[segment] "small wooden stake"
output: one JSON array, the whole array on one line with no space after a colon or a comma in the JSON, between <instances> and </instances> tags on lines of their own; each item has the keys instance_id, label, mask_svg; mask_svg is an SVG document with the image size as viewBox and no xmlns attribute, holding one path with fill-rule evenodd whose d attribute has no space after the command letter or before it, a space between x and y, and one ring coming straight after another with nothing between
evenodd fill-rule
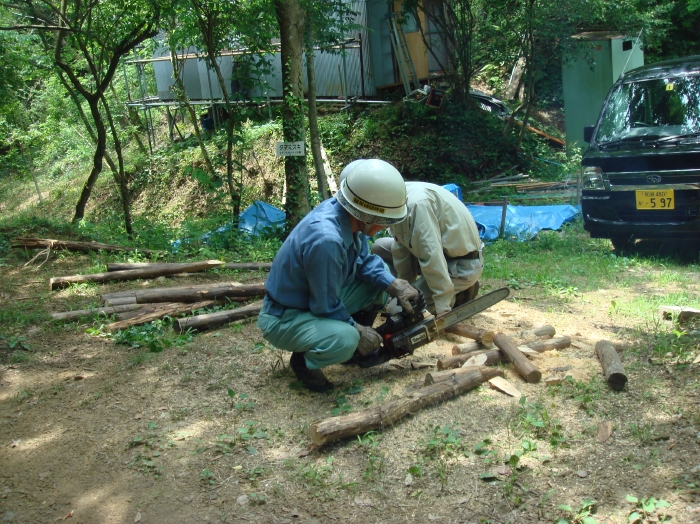
<instances>
[{"instance_id":1,"label":"small wooden stake","mask_svg":"<svg viewBox=\"0 0 700 524\"><path fill-rule=\"evenodd\" d=\"M471 341L466 343L454 345L451 351L453 355L458 355L471 352L476 351L483 349L482 345L475 341Z\"/></svg>"},{"instance_id":2,"label":"small wooden stake","mask_svg":"<svg viewBox=\"0 0 700 524\"><path fill-rule=\"evenodd\" d=\"M602 340L597 342L595 348L602 365L606 380L611 388L618 391L624 389L628 379L626 375L619 356L613 344L608 341Z\"/></svg>"},{"instance_id":3,"label":"small wooden stake","mask_svg":"<svg viewBox=\"0 0 700 524\"><path fill-rule=\"evenodd\" d=\"M541 373L527 358L518 348L514 342L502 333L498 333L494 338L494 343L506 356L513 364L516 370L527 382L536 383L540 381L541 377Z\"/></svg>"},{"instance_id":4,"label":"small wooden stake","mask_svg":"<svg viewBox=\"0 0 700 524\"><path fill-rule=\"evenodd\" d=\"M456 355L438 360L437 365L437 370L445 370L460 367L470 358L477 355L483 354L487 356L486 365L493 365L502 361L504 355L497 349L483 349L464 354Z\"/></svg>"},{"instance_id":5,"label":"small wooden stake","mask_svg":"<svg viewBox=\"0 0 700 524\"><path fill-rule=\"evenodd\" d=\"M555 349L562 349L571 346L571 338L566 336L562 336L546 340L541 340L528 343L526 346L533 350L538 352L542 352Z\"/></svg>"},{"instance_id":6,"label":"small wooden stake","mask_svg":"<svg viewBox=\"0 0 700 524\"><path fill-rule=\"evenodd\" d=\"M486 346L490 346L493 342L494 332L479 328L466 324L456 324L449 327L444 330L445 332L454 334L475 340Z\"/></svg>"}]
</instances>

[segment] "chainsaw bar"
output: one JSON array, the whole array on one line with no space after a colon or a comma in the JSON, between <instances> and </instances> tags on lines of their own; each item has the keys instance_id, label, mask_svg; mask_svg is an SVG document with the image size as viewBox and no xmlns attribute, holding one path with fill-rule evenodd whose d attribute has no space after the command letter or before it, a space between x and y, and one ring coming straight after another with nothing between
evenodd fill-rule
<instances>
[{"instance_id":1,"label":"chainsaw bar","mask_svg":"<svg viewBox=\"0 0 700 524\"><path fill-rule=\"evenodd\" d=\"M508 297L510 288L504 287L477 298L458 307L446 313L435 318L435 321L438 331L442 331L447 328L464 320L486 309Z\"/></svg>"}]
</instances>

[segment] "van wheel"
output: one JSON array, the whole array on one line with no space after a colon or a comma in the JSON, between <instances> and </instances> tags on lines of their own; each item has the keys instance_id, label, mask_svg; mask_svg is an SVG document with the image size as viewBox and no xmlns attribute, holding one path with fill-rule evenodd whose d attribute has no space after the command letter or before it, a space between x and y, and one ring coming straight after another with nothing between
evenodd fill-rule
<instances>
[{"instance_id":1,"label":"van wheel","mask_svg":"<svg viewBox=\"0 0 700 524\"><path fill-rule=\"evenodd\" d=\"M625 252L630 250L634 246L635 241L632 237L626 236L622 236L620 237L613 237L610 239L613 246L616 252Z\"/></svg>"}]
</instances>

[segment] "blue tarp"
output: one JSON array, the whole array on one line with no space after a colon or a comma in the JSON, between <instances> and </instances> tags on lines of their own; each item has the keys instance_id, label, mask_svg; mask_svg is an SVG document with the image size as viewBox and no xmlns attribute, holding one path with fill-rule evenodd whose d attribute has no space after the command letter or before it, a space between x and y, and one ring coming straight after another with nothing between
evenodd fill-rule
<instances>
[{"instance_id":1,"label":"blue tarp","mask_svg":"<svg viewBox=\"0 0 700 524\"><path fill-rule=\"evenodd\" d=\"M558 230L564 223L571 221L580 212L579 208L569 205L527 206L517 206L507 205L505 233L507 238L519 241L526 241L532 239L542 229ZM238 227L242 231L254 236L268 233L272 230L284 228L285 218L285 212L261 201L256 201L240 214ZM497 239L499 235L502 213L502 206L483 206L467 205L477 224L481 238L487 242ZM231 222L201 236L199 240L205 242L214 238L218 234L228 231L233 227ZM459 187L454 184L450 184L444 187L460 197L462 192ZM177 250L181 243L190 241L186 239L173 241L173 251Z\"/></svg>"},{"instance_id":2,"label":"blue tarp","mask_svg":"<svg viewBox=\"0 0 700 524\"><path fill-rule=\"evenodd\" d=\"M507 205L505 231L506 237L520 241L526 241L531 239L543 229L557 230L565 223L573 220L576 215L580 213L580 209L570 205L520 206ZM502 219L502 206L482 206L468 205L467 207L477 223L483 241L490 241L498 238Z\"/></svg>"},{"instance_id":3,"label":"blue tarp","mask_svg":"<svg viewBox=\"0 0 700 524\"><path fill-rule=\"evenodd\" d=\"M268 232L272 229L284 229L285 217L285 212L264 202L257 200L239 215L239 229L253 236Z\"/></svg>"}]
</instances>

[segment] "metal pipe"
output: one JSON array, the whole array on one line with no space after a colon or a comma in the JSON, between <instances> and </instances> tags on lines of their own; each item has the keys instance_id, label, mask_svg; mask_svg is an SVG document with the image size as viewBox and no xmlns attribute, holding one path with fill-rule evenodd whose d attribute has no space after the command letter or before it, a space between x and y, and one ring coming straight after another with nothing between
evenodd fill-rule
<instances>
[{"instance_id":1,"label":"metal pipe","mask_svg":"<svg viewBox=\"0 0 700 524\"><path fill-rule=\"evenodd\" d=\"M343 77L344 91L345 99L345 105L348 106L349 88L347 78L346 55L345 45L344 42L341 51L342 55Z\"/></svg>"},{"instance_id":2,"label":"metal pipe","mask_svg":"<svg viewBox=\"0 0 700 524\"><path fill-rule=\"evenodd\" d=\"M360 71L361 89L361 95L363 99L367 96L365 94L364 71L363 57L362 38L362 34L358 32L359 50Z\"/></svg>"}]
</instances>

